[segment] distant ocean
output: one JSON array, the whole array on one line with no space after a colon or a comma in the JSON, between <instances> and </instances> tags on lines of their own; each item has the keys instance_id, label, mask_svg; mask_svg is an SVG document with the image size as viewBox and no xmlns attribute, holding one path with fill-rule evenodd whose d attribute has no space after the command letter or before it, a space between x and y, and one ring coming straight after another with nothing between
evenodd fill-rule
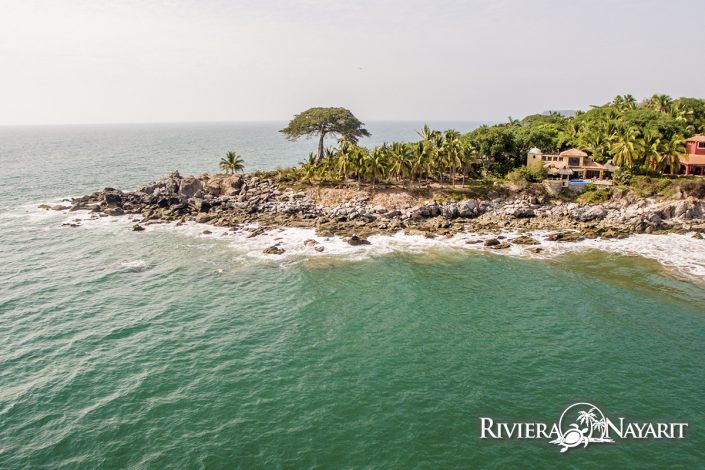
<instances>
[{"instance_id":1,"label":"distant ocean","mask_svg":"<svg viewBox=\"0 0 705 470\"><path fill-rule=\"evenodd\" d=\"M203 236L203 226L152 226L143 233L132 232L124 218L84 220L78 229L61 225L86 214L47 212L36 206L110 187L129 190L177 169L184 175L216 170L219 159L228 149L242 153L249 171L297 164L315 148L315 141L288 142L277 131L283 123L246 123L21 127L0 128L0 468L311 468L369 467L376 468L523 467L570 466L700 468L705 458L705 244L686 235L640 236L620 241L546 245L545 256L527 255L520 250L492 254L461 240L432 240L409 236L373 237L370 247L351 247L335 239L321 239L327 251L313 254L301 248L312 232L288 229L248 240L219 230ZM556 421L567 405L584 401L596 404L606 414L643 422L689 422L686 440L628 440L578 447L565 454L545 440L480 440L480 416L508 422ZM366 146L394 140L415 140L423 122L371 122ZM288 248L285 255L274 260L260 251L278 237ZM428 123L467 132L480 123Z\"/></svg>"}]
</instances>

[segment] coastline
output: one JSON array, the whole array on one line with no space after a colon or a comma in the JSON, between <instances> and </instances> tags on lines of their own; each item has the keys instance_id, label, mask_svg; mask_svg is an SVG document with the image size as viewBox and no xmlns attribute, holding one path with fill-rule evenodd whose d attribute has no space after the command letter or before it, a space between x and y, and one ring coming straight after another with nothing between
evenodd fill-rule
<instances>
[{"instance_id":1,"label":"coastline","mask_svg":"<svg viewBox=\"0 0 705 470\"><path fill-rule=\"evenodd\" d=\"M40 205L44 209L85 216L68 219L63 225L75 228L88 221L122 219L121 230L148 231L161 226L178 229L192 235L229 240L245 247L249 254L265 260L300 256L344 254L354 257L366 256L366 252L422 251L436 246L488 251L513 256L548 257L571 251L590 249L645 256L690 277L703 278L705 260L678 261L700 247L705 226L703 200L681 193L678 198L640 198L628 190L614 190L619 197L603 204L579 204L550 197L537 185L512 190L499 186L484 197L442 202L429 200L402 188L383 188L331 187L312 185L294 188L252 175L204 175L185 177L173 173L130 193L110 188L56 205Z\"/></svg>"},{"instance_id":2,"label":"coastline","mask_svg":"<svg viewBox=\"0 0 705 470\"><path fill-rule=\"evenodd\" d=\"M325 188L314 185L298 188L282 186L269 179L251 175L207 175L181 177L177 171L130 193L110 188L71 200L71 205L40 205L45 209L76 211L88 210L99 216L141 215L140 223L133 228L138 231L146 224L174 222L180 225L189 221L236 229L255 222L264 230L277 227L313 228L319 236L345 236L352 244L371 235L392 234L403 230L407 235L440 236L447 237L462 233L492 234L501 231L554 231L553 240L566 242L600 238L622 238L634 234L705 232L705 202L689 194L679 193L673 197L641 198L628 189L615 189L610 200L600 204L579 204L552 197L539 183L516 189L497 184L482 196L466 193L465 198L455 201L437 201L408 189L361 188L347 187ZM518 240L517 244L531 244L530 240Z\"/></svg>"}]
</instances>

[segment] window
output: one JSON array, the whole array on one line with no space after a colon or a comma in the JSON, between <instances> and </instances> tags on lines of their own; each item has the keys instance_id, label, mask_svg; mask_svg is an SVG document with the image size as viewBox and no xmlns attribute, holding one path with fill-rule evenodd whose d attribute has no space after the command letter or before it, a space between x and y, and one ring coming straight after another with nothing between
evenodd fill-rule
<instances>
[{"instance_id":1,"label":"window","mask_svg":"<svg viewBox=\"0 0 705 470\"><path fill-rule=\"evenodd\" d=\"M698 142L697 148L700 149L705 149L705 142Z\"/></svg>"}]
</instances>

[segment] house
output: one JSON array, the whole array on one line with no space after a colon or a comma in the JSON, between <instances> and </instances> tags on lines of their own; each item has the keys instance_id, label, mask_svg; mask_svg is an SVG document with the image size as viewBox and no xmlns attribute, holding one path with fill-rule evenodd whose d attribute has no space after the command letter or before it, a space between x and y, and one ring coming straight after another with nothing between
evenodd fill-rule
<instances>
[{"instance_id":1,"label":"house","mask_svg":"<svg viewBox=\"0 0 705 470\"><path fill-rule=\"evenodd\" d=\"M680 157L680 161L681 165L680 174L689 175L705 175L705 135L696 135L686 140L687 156Z\"/></svg>"},{"instance_id":2,"label":"house","mask_svg":"<svg viewBox=\"0 0 705 470\"><path fill-rule=\"evenodd\" d=\"M557 155L545 154L538 148L533 148L528 152L527 161L527 166L541 164L547 168L549 177L551 177L566 181L571 180L604 180L610 179L617 167L610 163L602 164L594 161L587 153L575 148L564 151Z\"/></svg>"}]
</instances>

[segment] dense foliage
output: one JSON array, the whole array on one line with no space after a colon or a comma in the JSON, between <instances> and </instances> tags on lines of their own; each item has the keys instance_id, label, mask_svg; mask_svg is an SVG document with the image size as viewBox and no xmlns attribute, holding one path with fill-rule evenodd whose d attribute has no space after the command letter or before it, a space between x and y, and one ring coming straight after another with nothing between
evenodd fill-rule
<instances>
[{"instance_id":1,"label":"dense foliage","mask_svg":"<svg viewBox=\"0 0 705 470\"><path fill-rule=\"evenodd\" d=\"M297 116L283 132L291 138L312 133L336 132L340 137L337 146L324 150L320 139L318 155L313 154L297 169L291 171L292 178L368 182L374 185L380 181L413 182L464 183L468 177L491 175L529 182L540 181L546 172L523 169L528 151L535 146L545 153L556 153L574 147L585 150L598 162L611 161L622 168L621 173L625 178L632 174L654 173L678 168L679 157L686 152L685 140L688 135L705 132L705 100L690 98L672 99L665 95L656 95L639 103L630 95L618 96L611 102L571 116L554 113L528 116L521 120L510 119L507 123L482 126L464 135L454 130L438 131L425 126L419 133L420 140L416 142L396 142L368 149L358 145L358 138L369 134L353 115L346 125L347 130L321 127L321 118L331 110L350 113L342 108L314 108Z\"/></svg>"},{"instance_id":2,"label":"dense foliage","mask_svg":"<svg viewBox=\"0 0 705 470\"><path fill-rule=\"evenodd\" d=\"M296 140L303 136L317 136L319 139L317 156L319 161L323 158L325 136L329 134L336 134L355 145L360 137L366 137L370 135L361 122L348 110L344 108L330 108L316 107L307 110L295 116L286 127L280 131L291 140Z\"/></svg>"},{"instance_id":3,"label":"dense foliage","mask_svg":"<svg viewBox=\"0 0 705 470\"><path fill-rule=\"evenodd\" d=\"M336 147L325 151L323 158L319 159L314 154L310 155L308 161L302 163L300 169L304 179L353 180L370 182L373 186L382 180L398 182L409 181L437 181L441 183L448 182L455 185L458 180L464 184L469 174L477 172L478 157L475 149L461 141L461 134L454 130L441 131L431 130L427 125L419 133L421 140L415 143L397 142L376 147L370 150L350 141L343 136Z\"/></svg>"},{"instance_id":4,"label":"dense foliage","mask_svg":"<svg viewBox=\"0 0 705 470\"><path fill-rule=\"evenodd\" d=\"M510 118L508 123L491 126L483 126L465 135L463 141L477 149L478 153L487 159L490 171L502 175L523 164L527 153L534 146L546 153L556 153L574 147L586 150L597 162L605 162L612 159L615 164L637 171L677 169L678 157L686 153L685 140L688 136L705 131L705 100L690 98L672 99L666 95L656 95L639 103L630 95L618 96L611 102L601 106L595 106L586 112L577 112L575 116L565 117L556 113L528 116L519 121Z\"/></svg>"}]
</instances>

